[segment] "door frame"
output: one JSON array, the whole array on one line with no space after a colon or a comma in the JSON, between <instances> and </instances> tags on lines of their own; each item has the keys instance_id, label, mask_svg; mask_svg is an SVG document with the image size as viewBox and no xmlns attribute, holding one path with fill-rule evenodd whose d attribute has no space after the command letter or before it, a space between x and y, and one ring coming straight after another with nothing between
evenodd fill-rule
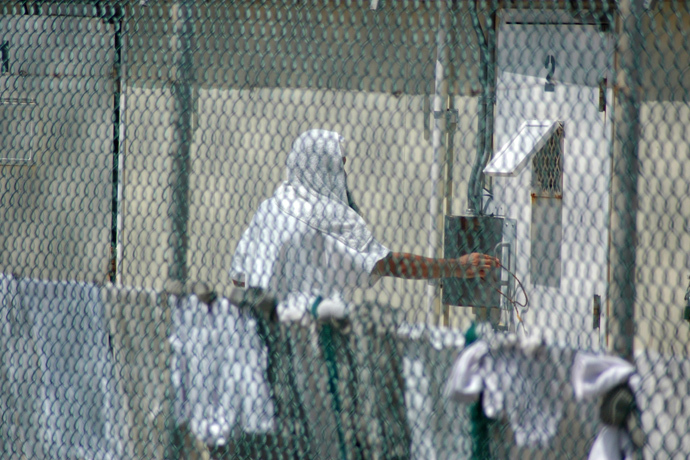
<instances>
[{"instance_id":1,"label":"door frame","mask_svg":"<svg viewBox=\"0 0 690 460\"><path fill-rule=\"evenodd\" d=\"M608 135L607 144L609 167L609 204L612 197L610 187L613 171L613 128L614 112L613 82L615 75L615 59L614 38L612 34L616 17L612 15L608 16L606 12L589 11L584 14L576 16L564 9L557 8L544 10L500 8L495 11L493 25L493 32L495 39L495 46L491 57L493 69L492 94L493 107L492 118L496 120L497 110L497 95L499 71L498 66L498 51L500 28L502 24L567 25L595 26L606 36L603 40L607 60L605 97L607 113L604 117L604 128ZM606 279L606 289L599 305L600 322L599 329L599 341L600 351L609 348L609 314L608 309L611 278L610 250L611 242L610 213L613 208L609 205L605 226L608 232L608 237L605 267ZM496 148L500 148L496 143L495 123L491 125L492 158Z\"/></svg>"}]
</instances>

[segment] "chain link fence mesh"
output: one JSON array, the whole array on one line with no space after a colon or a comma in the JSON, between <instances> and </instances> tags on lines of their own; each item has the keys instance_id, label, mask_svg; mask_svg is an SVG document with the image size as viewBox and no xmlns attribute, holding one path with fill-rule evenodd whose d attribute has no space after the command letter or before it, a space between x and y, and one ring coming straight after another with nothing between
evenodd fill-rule
<instances>
[{"instance_id":1,"label":"chain link fence mesh","mask_svg":"<svg viewBox=\"0 0 690 460\"><path fill-rule=\"evenodd\" d=\"M642 0L598 1L276 0L244 1L2 1L0 7L0 457L10 459L324 459L584 458L606 445L619 458L686 458L690 453L689 273L690 162L690 9L685 1ZM502 266L475 273L467 253L499 258Z\"/></svg>"}]
</instances>

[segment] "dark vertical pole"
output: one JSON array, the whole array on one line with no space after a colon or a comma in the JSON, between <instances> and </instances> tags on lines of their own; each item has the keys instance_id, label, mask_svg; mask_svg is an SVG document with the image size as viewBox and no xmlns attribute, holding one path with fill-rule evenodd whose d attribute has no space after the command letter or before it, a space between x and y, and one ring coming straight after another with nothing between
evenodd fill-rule
<instances>
[{"instance_id":1,"label":"dark vertical pole","mask_svg":"<svg viewBox=\"0 0 690 460\"><path fill-rule=\"evenodd\" d=\"M117 251L118 229L119 199L118 201L119 177L120 172L119 169L121 136L120 131L121 93L122 89L121 85L122 77L122 29L123 23L121 10L118 7L111 18L107 18L114 24L114 35L115 57L114 67L113 120L112 166L111 213L111 246L109 274L109 279L111 283L116 283L117 267Z\"/></svg>"},{"instance_id":2,"label":"dark vertical pole","mask_svg":"<svg viewBox=\"0 0 690 460\"><path fill-rule=\"evenodd\" d=\"M642 5L640 0L620 0L618 4L619 22L616 46L617 59L616 78L617 105L616 112L615 137L612 167L610 257L611 271L610 298L613 347L613 352L628 360L633 360L633 352L635 311L636 227L639 127L639 95L641 84L640 78L641 24Z\"/></svg>"},{"instance_id":3,"label":"dark vertical pole","mask_svg":"<svg viewBox=\"0 0 690 460\"><path fill-rule=\"evenodd\" d=\"M174 106L172 112L172 121L174 136L170 151L172 168L170 172L169 186L171 193L169 216L172 224L169 239L169 249L171 256L165 290L170 294L175 294L179 304L186 290L187 274L187 257L188 241L187 228L189 212L189 190L190 156L192 137L192 87L194 80L193 57L193 0L179 0L171 6L173 29L172 48L174 55L174 70L172 88ZM170 442L166 445L166 458L184 458L195 453L186 451L188 431L183 427L176 426L171 404L168 418L166 422ZM172 398L173 392L172 384L168 380L167 385ZM165 295L166 309L171 307Z\"/></svg>"},{"instance_id":4,"label":"dark vertical pole","mask_svg":"<svg viewBox=\"0 0 690 460\"><path fill-rule=\"evenodd\" d=\"M192 86L194 78L193 59L193 24L192 3L187 0L182 0L173 5L173 20L174 34L173 50L175 54L175 71L173 83L173 93L174 103L173 116L174 138L171 151L172 167L170 179L171 199L169 215L172 225L169 243L172 254L172 259L169 269L169 281L179 289L183 289L187 280L187 268L186 264L188 243L187 226L189 214L189 191L190 151L192 139Z\"/></svg>"},{"instance_id":5,"label":"dark vertical pole","mask_svg":"<svg viewBox=\"0 0 690 460\"><path fill-rule=\"evenodd\" d=\"M486 36L479 18L477 0L470 3L470 13L473 26L478 40L480 57L479 68L479 77L482 91L479 103L477 140L477 155L471 171L468 187L468 214L473 215L479 215L483 214L482 193L484 179L483 170L492 152L494 83L495 28L495 5L487 3L486 22L487 29Z\"/></svg>"}]
</instances>

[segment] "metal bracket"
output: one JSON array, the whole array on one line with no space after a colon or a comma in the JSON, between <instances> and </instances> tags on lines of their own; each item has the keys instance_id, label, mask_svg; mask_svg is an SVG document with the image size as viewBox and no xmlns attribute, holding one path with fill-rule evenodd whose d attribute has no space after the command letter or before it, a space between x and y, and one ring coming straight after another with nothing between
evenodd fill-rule
<instances>
[{"instance_id":1,"label":"metal bracket","mask_svg":"<svg viewBox=\"0 0 690 460\"><path fill-rule=\"evenodd\" d=\"M593 329L595 330L600 328L601 312L601 297L598 295L594 295L592 303L593 309L592 313L593 315Z\"/></svg>"},{"instance_id":2,"label":"metal bracket","mask_svg":"<svg viewBox=\"0 0 690 460\"><path fill-rule=\"evenodd\" d=\"M447 131L451 132L456 130L459 123L459 113L458 109L446 109L446 115Z\"/></svg>"},{"instance_id":3,"label":"metal bracket","mask_svg":"<svg viewBox=\"0 0 690 460\"><path fill-rule=\"evenodd\" d=\"M456 130L459 123L459 113L458 109L447 109L439 111L435 111L431 112L430 107L430 98L426 97L424 105L424 136L425 140L429 140L430 136L430 130L429 115L433 114L434 119L440 119L445 116L446 126L446 131L451 132Z\"/></svg>"}]
</instances>

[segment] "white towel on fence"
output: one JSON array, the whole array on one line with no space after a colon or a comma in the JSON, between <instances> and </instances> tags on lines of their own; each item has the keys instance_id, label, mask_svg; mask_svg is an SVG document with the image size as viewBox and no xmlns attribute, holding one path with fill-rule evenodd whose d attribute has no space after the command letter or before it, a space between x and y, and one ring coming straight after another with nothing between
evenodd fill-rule
<instances>
[{"instance_id":1,"label":"white towel on fence","mask_svg":"<svg viewBox=\"0 0 690 460\"><path fill-rule=\"evenodd\" d=\"M576 400L580 401L603 395L610 390L619 385L628 382L635 371L635 367L630 363L618 357L603 355L593 355L585 353L578 353L574 360L571 378ZM603 425L590 451L588 460L627 460L633 458L634 448L630 435L626 430L616 427Z\"/></svg>"},{"instance_id":2,"label":"white towel on fence","mask_svg":"<svg viewBox=\"0 0 690 460\"><path fill-rule=\"evenodd\" d=\"M122 457L122 443L117 437L120 431L115 425L117 410L117 394L114 388L113 364L99 286L83 283L28 280L20 281L19 288L22 306L29 314L28 321L39 358L41 411L41 438L48 458L89 458L107 459Z\"/></svg>"},{"instance_id":3,"label":"white towel on fence","mask_svg":"<svg viewBox=\"0 0 690 460\"><path fill-rule=\"evenodd\" d=\"M618 357L603 355L593 355L585 353L578 353L575 357L572 372L572 383L576 399L581 400L602 395L616 386L628 381L635 370L634 366L630 363Z\"/></svg>"},{"instance_id":4,"label":"white towel on fence","mask_svg":"<svg viewBox=\"0 0 690 460\"><path fill-rule=\"evenodd\" d=\"M633 443L628 433L624 429L608 426L604 426L599 433L590 451L588 460L632 460L634 453Z\"/></svg>"},{"instance_id":5,"label":"white towel on fence","mask_svg":"<svg viewBox=\"0 0 690 460\"><path fill-rule=\"evenodd\" d=\"M196 437L210 445L224 445L230 439L239 435L238 429L248 433L259 433L271 431L274 427L274 408L267 379L267 350L257 332L257 321L245 312L241 312L226 299L221 299L213 303L211 310L193 294L174 309L173 332L169 339L173 349L173 356L171 364L173 386L176 392L175 405L175 415L178 423L186 422ZM172 297L173 306L176 300Z\"/></svg>"},{"instance_id":6,"label":"white towel on fence","mask_svg":"<svg viewBox=\"0 0 690 460\"><path fill-rule=\"evenodd\" d=\"M505 413L514 432L516 445L521 446L531 446L545 444L555 435L562 415L564 405L562 397L566 382L565 371L559 364L558 350L550 350L545 346L536 347L533 340L527 341L503 340L491 347L483 341L476 342L462 351L456 359L446 390L448 396L464 402L475 400L479 393L483 392L483 411L487 417L496 418Z\"/></svg>"},{"instance_id":7,"label":"white towel on fence","mask_svg":"<svg viewBox=\"0 0 690 460\"><path fill-rule=\"evenodd\" d=\"M482 365L484 359L488 352L488 345L481 340L470 345L459 354L453 365L449 379L445 387L444 396L461 403L469 403L478 400L480 394L484 389L484 374Z\"/></svg>"}]
</instances>

